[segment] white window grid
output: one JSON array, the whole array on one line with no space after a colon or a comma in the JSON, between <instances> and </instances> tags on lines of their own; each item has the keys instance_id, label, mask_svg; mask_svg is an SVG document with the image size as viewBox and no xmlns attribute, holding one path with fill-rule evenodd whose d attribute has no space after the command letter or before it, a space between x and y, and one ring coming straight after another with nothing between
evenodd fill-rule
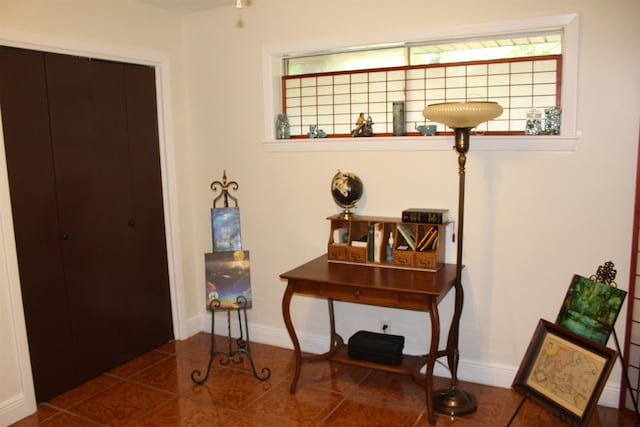
<instances>
[{"instance_id":1,"label":"white window grid","mask_svg":"<svg viewBox=\"0 0 640 427\"><path fill-rule=\"evenodd\" d=\"M405 101L405 128L408 135L418 135L414 125L426 123L422 112L427 105L441 102L491 101L499 103L504 109L502 116L479 126L478 130L491 134L519 135L524 133L527 112L536 108L542 115L545 109L561 107L562 54L548 56L481 61L462 63L395 67L391 68L289 76L283 76L283 105L290 122L290 133L293 138L307 137L310 125L315 125L332 137L349 136L360 113L371 116L375 135L380 136L392 135L393 125L393 101ZM437 132L451 131L441 124L437 124Z\"/></svg>"}]
</instances>

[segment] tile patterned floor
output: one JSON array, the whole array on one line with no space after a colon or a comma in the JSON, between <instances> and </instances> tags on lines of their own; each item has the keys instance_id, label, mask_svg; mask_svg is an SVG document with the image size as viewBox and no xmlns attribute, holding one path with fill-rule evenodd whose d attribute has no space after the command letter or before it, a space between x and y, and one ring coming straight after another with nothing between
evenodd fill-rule
<instances>
[{"instance_id":1,"label":"tile patterned floor","mask_svg":"<svg viewBox=\"0 0 640 427\"><path fill-rule=\"evenodd\" d=\"M222 366L215 362L211 376L204 385L195 385L191 380L191 372L207 368L210 334L200 333L186 340L166 344L49 401L39 405L37 413L15 423L13 427L100 426L180 426L271 427L294 426L344 426L425 427L430 425L424 409L424 390L407 376L324 362L304 364L297 392L291 396L289 389L294 367L294 356L291 350L253 343L251 347L258 372L265 366L271 369L271 378L263 383L251 375L248 361ZM478 410L470 415L454 418L437 415L436 426L505 427L521 400L521 396L512 390L461 382L462 388L474 394L478 400ZM528 400L512 423L512 427L543 427L566 426L571 424ZM611 408L598 407L590 422L589 427L637 426L633 413L617 411ZM217 336L218 349L227 350L226 340ZM436 387L445 387L448 380L436 378Z\"/></svg>"}]
</instances>

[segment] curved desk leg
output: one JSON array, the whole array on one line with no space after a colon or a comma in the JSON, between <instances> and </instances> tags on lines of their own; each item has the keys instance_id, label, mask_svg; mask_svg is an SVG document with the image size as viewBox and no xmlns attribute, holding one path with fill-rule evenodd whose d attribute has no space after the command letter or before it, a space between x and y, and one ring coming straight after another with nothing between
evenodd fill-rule
<instances>
[{"instance_id":1,"label":"curved desk leg","mask_svg":"<svg viewBox=\"0 0 640 427\"><path fill-rule=\"evenodd\" d=\"M329 352L330 354L334 353L337 348L336 339L335 323L334 308L333 299L330 298L326 301L328 302L328 306L330 326L330 347Z\"/></svg>"},{"instance_id":2,"label":"curved desk leg","mask_svg":"<svg viewBox=\"0 0 640 427\"><path fill-rule=\"evenodd\" d=\"M301 352L301 347L291 320L290 305L292 296L294 292L291 284L288 284L283 297L282 306L283 317L287 331L288 331L294 347L295 361L295 370L290 389L291 394L295 393L301 370L302 359Z\"/></svg>"},{"instance_id":3,"label":"curved desk leg","mask_svg":"<svg viewBox=\"0 0 640 427\"><path fill-rule=\"evenodd\" d=\"M431 326L431 340L429 352L427 358L425 377L425 385L426 403L429 419L429 423L434 426L435 422L435 414L433 400L433 373L436 360L438 357L438 351L440 336L440 323L439 318L437 298L431 298L429 314Z\"/></svg>"}]
</instances>

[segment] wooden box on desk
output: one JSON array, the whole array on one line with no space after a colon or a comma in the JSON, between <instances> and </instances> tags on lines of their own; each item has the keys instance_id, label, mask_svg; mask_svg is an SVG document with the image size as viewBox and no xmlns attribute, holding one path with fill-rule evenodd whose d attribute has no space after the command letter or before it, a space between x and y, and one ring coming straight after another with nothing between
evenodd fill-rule
<instances>
[{"instance_id":1,"label":"wooden box on desk","mask_svg":"<svg viewBox=\"0 0 640 427\"><path fill-rule=\"evenodd\" d=\"M347 220L340 215L335 215L327 218L330 222L330 232L328 246L328 262L338 262L360 264L381 267L436 271L440 269L444 263L445 255L445 238L447 224L405 223L399 218L351 215ZM387 249L390 236L393 242L390 255Z\"/></svg>"}]
</instances>

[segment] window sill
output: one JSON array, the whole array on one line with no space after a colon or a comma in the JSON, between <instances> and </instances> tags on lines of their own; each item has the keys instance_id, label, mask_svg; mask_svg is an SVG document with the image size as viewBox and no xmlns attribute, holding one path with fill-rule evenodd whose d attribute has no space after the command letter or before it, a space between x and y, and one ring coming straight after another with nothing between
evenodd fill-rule
<instances>
[{"instance_id":1,"label":"window sill","mask_svg":"<svg viewBox=\"0 0 640 427\"><path fill-rule=\"evenodd\" d=\"M267 140L262 143L264 152L270 153L287 152L322 152L377 151L448 151L452 149L453 143L453 136L409 136L405 137L374 137L311 139ZM544 152L575 152L581 139L579 134L575 136L553 136L549 135L535 136L485 136L472 134L470 145L472 151L521 151Z\"/></svg>"}]
</instances>

